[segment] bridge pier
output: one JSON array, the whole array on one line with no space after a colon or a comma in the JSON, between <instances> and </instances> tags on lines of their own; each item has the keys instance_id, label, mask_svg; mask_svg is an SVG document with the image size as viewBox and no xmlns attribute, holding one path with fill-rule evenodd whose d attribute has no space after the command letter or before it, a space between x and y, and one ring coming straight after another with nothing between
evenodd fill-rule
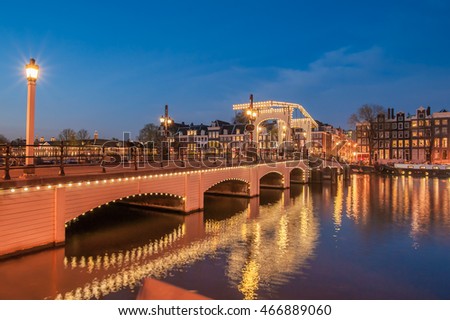
<instances>
[{"instance_id":1,"label":"bridge pier","mask_svg":"<svg viewBox=\"0 0 450 320\"><path fill-rule=\"evenodd\" d=\"M54 218L55 224L54 241L53 241L55 245L62 244L65 242L65 219L64 221L66 206L66 188L55 188L55 214Z\"/></svg>"},{"instance_id":2,"label":"bridge pier","mask_svg":"<svg viewBox=\"0 0 450 320\"><path fill-rule=\"evenodd\" d=\"M350 166L347 165L343 167L343 176L344 180L350 180L350 172L351 174Z\"/></svg>"},{"instance_id":3,"label":"bridge pier","mask_svg":"<svg viewBox=\"0 0 450 320\"><path fill-rule=\"evenodd\" d=\"M321 169L315 168L310 171L310 182L313 183L322 183L322 171L320 170Z\"/></svg>"}]
</instances>

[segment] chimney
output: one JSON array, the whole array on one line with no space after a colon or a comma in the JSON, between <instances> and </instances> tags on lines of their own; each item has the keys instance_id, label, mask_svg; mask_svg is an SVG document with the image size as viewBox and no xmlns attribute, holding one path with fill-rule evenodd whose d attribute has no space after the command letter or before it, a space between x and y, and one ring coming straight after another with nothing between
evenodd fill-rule
<instances>
[{"instance_id":1,"label":"chimney","mask_svg":"<svg viewBox=\"0 0 450 320\"><path fill-rule=\"evenodd\" d=\"M388 108L387 115L389 117L387 117L389 121L391 118L391 108Z\"/></svg>"},{"instance_id":2,"label":"chimney","mask_svg":"<svg viewBox=\"0 0 450 320\"><path fill-rule=\"evenodd\" d=\"M426 110L426 115L429 116L431 111L431 109L429 105Z\"/></svg>"},{"instance_id":3,"label":"chimney","mask_svg":"<svg viewBox=\"0 0 450 320\"><path fill-rule=\"evenodd\" d=\"M394 119L394 108L391 108L391 119Z\"/></svg>"}]
</instances>

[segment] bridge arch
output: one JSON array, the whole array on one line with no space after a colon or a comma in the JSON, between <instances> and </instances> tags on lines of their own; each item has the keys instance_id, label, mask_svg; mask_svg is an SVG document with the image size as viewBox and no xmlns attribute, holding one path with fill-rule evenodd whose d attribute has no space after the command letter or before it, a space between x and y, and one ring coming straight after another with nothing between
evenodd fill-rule
<instances>
[{"instance_id":1,"label":"bridge arch","mask_svg":"<svg viewBox=\"0 0 450 320\"><path fill-rule=\"evenodd\" d=\"M250 183L248 180L241 178L226 178L215 183L205 190L205 194L218 194L223 195L244 196L250 196Z\"/></svg>"},{"instance_id":2,"label":"bridge arch","mask_svg":"<svg viewBox=\"0 0 450 320\"><path fill-rule=\"evenodd\" d=\"M306 183L307 181L306 171L301 168L295 167L297 168L293 168L290 172L290 183Z\"/></svg>"},{"instance_id":3,"label":"bridge arch","mask_svg":"<svg viewBox=\"0 0 450 320\"><path fill-rule=\"evenodd\" d=\"M93 212L95 209L115 203L122 203L134 206L151 209L160 209L172 211L183 212L184 208L185 197L177 194L160 192L145 192L143 193L130 194L104 202L101 201L97 204L90 203L90 207L79 208L78 212L71 215L70 218L66 214L65 220L65 224L76 222L79 217L84 215L89 212Z\"/></svg>"},{"instance_id":4,"label":"bridge arch","mask_svg":"<svg viewBox=\"0 0 450 320\"><path fill-rule=\"evenodd\" d=\"M286 184L286 183L284 174L278 171L275 170L267 172L265 174L260 177L260 187L263 188L285 188L290 186Z\"/></svg>"}]
</instances>

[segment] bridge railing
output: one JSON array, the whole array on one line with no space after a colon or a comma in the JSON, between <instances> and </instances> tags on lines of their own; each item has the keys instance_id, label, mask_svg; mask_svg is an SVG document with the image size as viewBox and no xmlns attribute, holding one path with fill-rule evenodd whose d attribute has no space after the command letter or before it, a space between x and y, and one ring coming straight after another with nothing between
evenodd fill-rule
<instances>
[{"instance_id":1,"label":"bridge railing","mask_svg":"<svg viewBox=\"0 0 450 320\"><path fill-rule=\"evenodd\" d=\"M271 163L288 160L300 160L305 157L301 152L285 151L276 148L270 149L260 149L248 147L244 149L231 144L211 149L198 149L192 150L181 147L177 149L171 148L155 148L133 143L101 145L66 144L62 141L52 145L28 145L0 144L0 171L3 171L3 180L9 180L15 177L20 177L22 172L30 168L37 176L46 172L51 175L65 176L67 168L72 172L77 170L81 173L86 172L86 168L90 168L91 172L102 173L119 168L135 170L150 168L158 169L171 167L180 168L192 168L234 166L262 163ZM27 147L33 147L33 157L27 157L26 151Z\"/></svg>"}]
</instances>

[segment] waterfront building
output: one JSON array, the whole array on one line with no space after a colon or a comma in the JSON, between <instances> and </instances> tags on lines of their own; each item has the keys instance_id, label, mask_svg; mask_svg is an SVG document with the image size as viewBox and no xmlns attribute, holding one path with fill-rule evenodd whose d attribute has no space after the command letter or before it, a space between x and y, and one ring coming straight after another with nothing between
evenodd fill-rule
<instances>
[{"instance_id":1,"label":"waterfront building","mask_svg":"<svg viewBox=\"0 0 450 320\"><path fill-rule=\"evenodd\" d=\"M415 115L411 116L411 160L414 162L422 163L431 161L432 145L432 116L430 113L430 106L426 109L420 106L416 111Z\"/></svg>"},{"instance_id":2,"label":"waterfront building","mask_svg":"<svg viewBox=\"0 0 450 320\"><path fill-rule=\"evenodd\" d=\"M450 112L444 109L438 112L433 113L432 120L433 131L432 152L432 163L450 163L450 147L449 143L450 137Z\"/></svg>"},{"instance_id":3,"label":"waterfront building","mask_svg":"<svg viewBox=\"0 0 450 320\"><path fill-rule=\"evenodd\" d=\"M208 148L219 148L221 139L220 138L221 132L223 132L222 128L225 126L229 126L230 124L231 123L225 121L219 120L216 120L212 121L210 126L207 128L208 132Z\"/></svg>"},{"instance_id":4,"label":"waterfront building","mask_svg":"<svg viewBox=\"0 0 450 320\"><path fill-rule=\"evenodd\" d=\"M318 157L325 158L330 156L331 155L332 147L332 137L331 133L324 131L313 131L311 134L311 146L309 149L310 154Z\"/></svg>"},{"instance_id":5,"label":"waterfront building","mask_svg":"<svg viewBox=\"0 0 450 320\"><path fill-rule=\"evenodd\" d=\"M356 140L356 145L357 143L355 154L355 160L359 162L360 161L368 161L370 157L370 145L369 141L370 133L370 123L366 121L365 122L361 122L356 124L356 134L355 132Z\"/></svg>"},{"instance_id":6,"label":"waterfront building","mask_svg":"<svg viewBox=\"0 0 450 320\"><path fill-rule=\"evenodd\" d=\"M223 147L230 144L235 144L239 147L246 139L245 124L231 124L228 122L220 120L213 120L209 126L203 124L197 125L192 124L188 125L183 123L174 125L175 129L173 130L173 134L175 145L185 148L190 154L201 150L210 150Z\"/></svg>"},{"instance_id":7,"label":"waterfront building","mask_svg":"<svg viewBox=\"0 0 450 320\"><path fill-rule=\"evenodd\" d=\"M393 160L395 162L399 162L408 161L410 158L410 134L411 118L405 116L404 112L398 112L394 117L394 109L388 108L387 114L382 113L377 116L376 123L373 124L373 159L375 162L382 163Z\"/></svg>"},{"instance_id":8,"label":"waterfront building","mask_svg":"<svg viewBox=\"0 0 450 320\"><path fill-rule=\"evenodd\" d=\"M188 153L196 152L198 150L202 150L207 148L208 144L208 128L205 124L195 125L192 123L188 126L183 124L178 127L176 132L174 135L180 147L186 148Z\"/></svg>"},{"instance_id":9,"label":"waterfront building","mask_svg":"<svg viewBox=\"0 0 450 320\"><path fill-rule=\"evenodd\" d=\"M388 108L387 113L379 114L374 122L370 123L366 122L356 124L356 141L358 145L357 150L360 156L360 160L368 160L370 156L377 163L395 163L400 162L423 163L450 163L449 157L450 151L448 142L450 137L450 112L443 110L439 112L431 113L431 107L426 108L422 107L417 108L415 114L411 115L407 115L403 112L397 112L394 116L394 108Z\"/></svg>"},{"instance_id":10,"label":"waterfront building","mask_svg":"<svg viewBox=\"0 0 450 320\"><path fill-rule=\"evenodd\" d=\"M410 143L410 135L411 119L406 116L404 112L399 112L394 115L394 109L389 107L385 125L386 129L384 136L385 140L381 143L384 143L384 157L380 160L390 160L394 162L402 162L411 160Z\"/></svg>"}]
</instances>

